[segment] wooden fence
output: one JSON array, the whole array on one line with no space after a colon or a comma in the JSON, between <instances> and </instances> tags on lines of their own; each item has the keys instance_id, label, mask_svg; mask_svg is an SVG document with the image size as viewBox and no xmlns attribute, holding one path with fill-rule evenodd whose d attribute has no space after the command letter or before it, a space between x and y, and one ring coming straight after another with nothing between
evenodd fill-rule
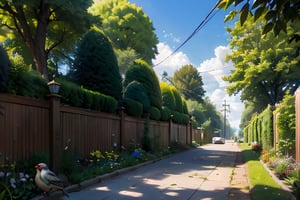
<instances>
[{"instance_id":1,"label":"wooden fence","mask_svg":"<svg viewBox=\"0 0 300 200\"><path fill-rule=\"evenodd\" d=\"M32 155L39 152L45 152L50 153L51 167L57 170L59 167L59 160L65 148L76 150L85 156L94 150L109 151L118 148L125 147L131 142L137 144L142 144L143 140L145 119L127 116L124 111L114 114L105 113L67 106L60 104L60 96L50 95L48 100L38 100L24 97L5 94L0 94L0 104L2 107L0 117L0 151L3 155L0 159L0 163L4 162L4 157L7 156L13 161L18 161L27 159ZM199 143L203 143L203 134L201 135L201 131L192 129L191 124L187 125L181 125L173 123L172 120L166 122L149 120L149 134L152 139L153 147L162 146L168 146L171 142L178 141L184 144L190 144L194 139Z\"/></svg>"}]
</instances>

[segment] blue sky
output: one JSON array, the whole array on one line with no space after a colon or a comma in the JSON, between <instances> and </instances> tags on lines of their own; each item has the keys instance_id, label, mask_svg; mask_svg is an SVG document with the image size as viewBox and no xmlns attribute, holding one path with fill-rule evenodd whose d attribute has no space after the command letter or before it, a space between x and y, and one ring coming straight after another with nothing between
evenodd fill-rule
<instances>
[{"instance_id":1,"label":"blue sky","mask_svg":"<svg viewBox=\"0 0 300 200\"><path fill-rule=\"evenodd\" d=\"M223 10L219 10L207 24L188 42L176 53L158 66L154 67L156 72L159 77L165 70L171 77L176 70L186 64L191 64L198 69L203 79L206 94L220 111L225 99L230 105L230 112L228 119L233 127L238 128L242 111L244 107L241 103L238 96L234 96L230 97L226 95L225 88L228 83L223 82L221 77L229 74L233 67L231 63L225 63L226 54L231 52L228 46L230 35L226 32L225 27L229 26L233 26L234 22L224 23L224 18L228 13ZM157 64L169 55L190 35L206 16L215 5L218 0L186 0L182 1L166 0L128 0L133 3L142 8L152 21L157 36L159 40L158 49L159 53L153 63Z\"/></svg>"}]
</instances>

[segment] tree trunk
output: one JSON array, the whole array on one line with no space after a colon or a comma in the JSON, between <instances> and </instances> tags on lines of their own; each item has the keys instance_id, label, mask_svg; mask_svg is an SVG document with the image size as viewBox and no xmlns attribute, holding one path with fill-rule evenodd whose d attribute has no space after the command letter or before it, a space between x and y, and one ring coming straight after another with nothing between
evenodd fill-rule
<instances>
[{"instance_id":1,"label":"tree trunk","mask_svg":"<svg viewBox=\"0 0 300 200\"><path fill-rule=\"evenodd\" d=\"M46 80L49 80L48 70L47 65L47 61L48 57L45 48L47 29L50 12L49 4L42 1L39 7L39 11L37 14L37 26L35 30L31 32L31 28L30 28L24 13L24 6L16 6L17 13L15 17L19 24L17 24L16 27L19 26L18 32L22 38L24 38L26 44L33 58L35 65L36 70L42 75L43 75Z\"/></svg>"}]
</instances>

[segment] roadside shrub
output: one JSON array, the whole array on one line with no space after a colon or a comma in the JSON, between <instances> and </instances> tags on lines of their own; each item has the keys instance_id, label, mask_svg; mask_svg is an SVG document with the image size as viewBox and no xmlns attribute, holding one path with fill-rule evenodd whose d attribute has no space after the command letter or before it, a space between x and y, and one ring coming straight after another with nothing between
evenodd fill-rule
<instances>
[{"instance_id":1,"label":"roadside shrub","mask_svg":"<svg viewBox=\"0 0 300 200\"><path fill-rule=\"evenodd\" d=\"M126 113L131 116L140 117L141 117L143 112L143 108L142 104L137 101L134 100L129 98L125 98L124 101L124 105L126 109Z\"/></svg>"}]
</instances>

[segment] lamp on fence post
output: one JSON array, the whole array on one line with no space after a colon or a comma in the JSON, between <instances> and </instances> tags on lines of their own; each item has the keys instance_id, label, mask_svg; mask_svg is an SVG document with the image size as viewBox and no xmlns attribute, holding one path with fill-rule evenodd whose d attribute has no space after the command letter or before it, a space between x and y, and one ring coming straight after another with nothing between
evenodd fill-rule
<instances>
[{"instance_id":1,"label":"lamp on fence post","mask_svg":"<svg viewBox=\"0 0 300 200\"><path fill-rule=\"evenodd\" d=\"M59 93L60 86L61 85L53 80L48 83L48 85L50 94L47 96L50 98L49 103L49 138L50 168L56 171L59 169L59 160L62 150L62 139L60 135L60 97Z\"/></svg>"},{"instance_id":2,"label":"lamp on fence post","mask_svg":"<svg viewBox=\"0 0 300 200\"><path fill-rule=\"evenodd\" d=\"M55 82L55 80L53 80L48 83L49 90L51 95L56 94L57 95L59 93L60 85L59 83Z\"/></svg>"}]
</instances>

